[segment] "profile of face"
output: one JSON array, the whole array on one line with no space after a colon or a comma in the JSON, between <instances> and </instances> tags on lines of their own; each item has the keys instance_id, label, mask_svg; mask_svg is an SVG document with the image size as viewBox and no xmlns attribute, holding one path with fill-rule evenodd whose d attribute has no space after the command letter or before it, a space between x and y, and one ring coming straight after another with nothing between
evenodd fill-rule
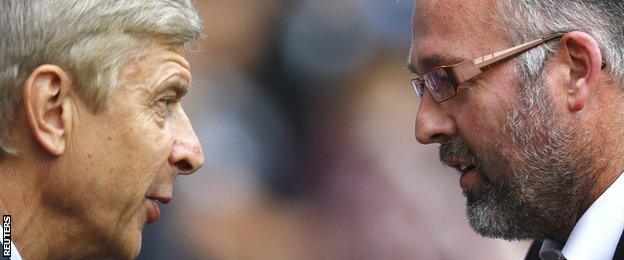
<instances>
[{"instance_id":1,"label":"profile of face","mask_svg":"<svg viewBox=\"0 0 624 260\"><path fill-rule=\"evenodd\" d=\"M554 102L557 94L548 87L553 83L544 76L536 80L521 73L520 64L512 60L499 65L459 87L456 96L444 102L437 102L426 92L420 102L416 122L416 138L422 144L440 143L440 158L443 163L456 169L460 174L460 184L467 199L467 216L472 227L480 234L489 237L509 239L566 238L579 216L579 209L584 206L582 199L589 194L594 181L590 172L595 168L595 151L599 148L578 135L586 131L581 126L569 122L561 116L563 109L559 102ZM466 19L466 17L488 17L488 13L494 12L493 5L485 1L417 1L414 11L413 38L410 61L417 69L416 73L421 75L440 65L451 65L511 47L508 41L492 26L488 26L487 19ZM543 75L548 75L551 71L547 67Z\"/></svg>"},{"instance_id":2,"label":"profile of face","mask_svg":"<svg viewBox=\"0 0 624 260\"><path fill-rule=\"evenodd\" d=\"M73 88L68 88L66 102L61 105L59 110L45 112L43 118L60 116L59 127L64 124L67 132L62 136L64 149L49 171L56 173L45 180L46 184L41 192L51 210L72 220L68 230L73 230L77 239L90 240L104 249L103 254L112 253L121 258L133 258L138 255L141 245L141 231L145 226L158 220L160 214L158 205L168 203L172 198L173 185L177 176L191 174L203 165L203 154L197 137L180 103L191 82L191 76L188 63L182 55L183 48L172 48L158 43L154 43L143 51L141 56L124 65L118 77L119 84L111 94L102 111L95 112ZM39 80L45 81L46 75L57 75L50 78L64 84L65 79L58 67L41 68L44 72ZM53 140L44 134L38 134L39 140ZM50 151L59 146L48 143ZM84 248L87 253L92 248Z\"/></svg>"}]
</instances>

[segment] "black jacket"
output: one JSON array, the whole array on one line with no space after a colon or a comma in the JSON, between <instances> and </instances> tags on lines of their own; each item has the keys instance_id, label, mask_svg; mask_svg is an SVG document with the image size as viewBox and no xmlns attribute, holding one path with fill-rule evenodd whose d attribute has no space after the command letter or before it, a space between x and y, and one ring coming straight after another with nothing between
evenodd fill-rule
<instances>
[{"instance_id":1,"label":"black jacket","mask_svg":"<svg viewBox=\"0 0 624 260\"><path fill-rule=\"evenodd\" d=\"M525 258L527 260L540 260L539 256L539 252L543 241L541 240L537 240L532 243L532 244ZM616 260L624 260L624 236L621 236L615 251L613 259Z\"/></svg>"}]
</instances>

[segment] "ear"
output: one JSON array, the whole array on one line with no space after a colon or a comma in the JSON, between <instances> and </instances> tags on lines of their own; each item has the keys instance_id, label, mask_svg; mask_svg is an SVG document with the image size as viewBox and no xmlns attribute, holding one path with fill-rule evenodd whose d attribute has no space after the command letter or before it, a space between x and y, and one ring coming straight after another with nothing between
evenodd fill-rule
<instances>
[{"instance_id":1,"label":"ear","mask_svg":"<svg viewBox=\"0 0 624 260\"><path fill-rule=\"evenodd\" d=\"M585 106L589 98L595 91L600 77L602 62L602 57L600 49L595 39L584 32L574 31L565 34L561 39L561 45L560 49L563 53L564 61L569 68L569 79L567 91L568 97L568 108L573 112L581 111Z\"/></svg>"},{"instance_id":2,"label":"ear","mask_svg":"<svg viewBox=\"0 0 624 260\"><path fill-rule=\"evenodd\" d=\"M71 85L71 78L68 73L58 66L52 65L42 65L34 70L30 75L26 81L23 90L23 101L25 108L26 116L33 136L46 152L54 156L58 156L64 153L67 140L68 132L71 128L72 109L71 108L71 99L69 92Z\"/></svg>"}]
</instances>

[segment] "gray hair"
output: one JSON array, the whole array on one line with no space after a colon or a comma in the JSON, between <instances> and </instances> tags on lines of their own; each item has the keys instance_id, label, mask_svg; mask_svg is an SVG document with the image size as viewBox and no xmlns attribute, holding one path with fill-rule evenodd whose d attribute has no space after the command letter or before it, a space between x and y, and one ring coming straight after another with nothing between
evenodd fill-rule
<instances>
[{"instance_id":1,"label":"gray hair","mask_svg":"<svg viewBox=\"0 0 624 260\"><path fill-rule=\"evenodd\" d=\"M190 0L0 0L0 154L12 154L16 152L7 145L6 140L18 106L21 102L23 84L32 71L42 64L55 64L66 70L72 75L74 84L93 110L100 111L117 85L117 76L122 66L139 56L149 41L158 40L162 45L183 46L201 37L202 23Z\"/></svg>"},{"instance_id":2,"label":"gray hair","mask_svg":"<svg viewBox=\"0 0 624 260\"><path fill-rule=\"evenodd\" d=\"M613 82L624 90L624 70L620 69L624 67L624 2L620 0L527 0L503 0L498 14L502 16L504 30L513 44L518 44L533 40L553 33L577 30L590 34L597 41L601 49L603 58L610 70ZM520 75L532 78L540 77L547 57L554 52L554 41L529 52L520 58Z\"/></svg>"}]
</instances>

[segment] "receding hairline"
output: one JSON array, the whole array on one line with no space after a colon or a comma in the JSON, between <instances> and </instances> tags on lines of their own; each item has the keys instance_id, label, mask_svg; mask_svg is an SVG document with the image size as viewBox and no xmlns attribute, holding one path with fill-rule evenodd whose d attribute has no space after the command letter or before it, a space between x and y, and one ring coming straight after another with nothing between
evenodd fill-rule
<instances>
[{"instance_id":1,"label":"receding hairline","mask_svg":"<svg viewBox=\"0 0 624 260\"><path fill-rule=\"evenodd\" d=\"M468 1L464 0L455 0L453 4L445 0L416 0L412 23L412 46L410 54L407 61L406 68L415 73L425 73L437 67L454 65L461 62L474 58L454 53L452 49L442 50L446 48L437 48L423 52L420 45L422 45L422 39L432 32L438 26L432 26L438 23L454 23L443 28L444 35L451 35L456 33L448 30L452 28L469 36L488 33L489 34L503 36L500 40L509 42L503 31L497 25L500 14L499 10L500 0L472 0L480 2L480 4L472 4ZM450 19L440 20L442 19L432 19L427 12L433 12L438 15L441 11L449 12L453 14L446 17ZM500 50L497 48L493 49L485 49L481 52L475 54L475 57ZM417 12L419 6L423 8L424 12ZM474 26L465 27L467 22L472 23ZM430 43L427 43L429 49L433 48ZM464 31L470 29L469 34ZM417 35L423 38L416 37Z\"/></svg>"}]
</instances>

